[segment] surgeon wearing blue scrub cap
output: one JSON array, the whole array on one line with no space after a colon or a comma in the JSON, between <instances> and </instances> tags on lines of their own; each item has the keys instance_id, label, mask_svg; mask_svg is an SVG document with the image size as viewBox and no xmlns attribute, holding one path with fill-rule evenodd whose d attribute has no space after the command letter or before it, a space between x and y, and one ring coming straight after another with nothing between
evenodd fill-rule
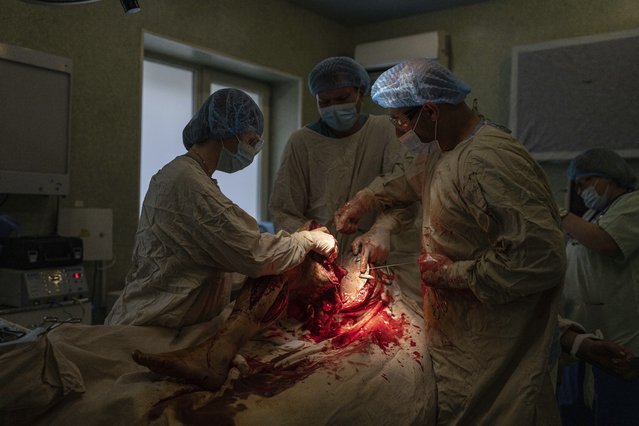
<instances>
[{"instance_id":1,"label":"surgeon wearing blue scrub cap","mask_svg":"<svg viewBox=\"0 0 639 426\"><path fill-rule=\"evenodd\" d=\"M200 152L199 148L194 146L210 139L214 139L222 143L222 151L214 168L212 157L206 165L206 171L212 174L213 170L218 170L228 173L233 173L250 165L263 146L264 141L261 137L264 127L264 119L262 113L256 103L245 93L236 89L222 89L212 94L186 126L183 131L183 142L188 151L204 163L206 154Z\"/></svg>"},{"instance_id":2,"label":"surgeon wearing blue scrub cap","mask_svg":"<svg viewBox=\"0 0 639 426\"><path fill-rule=\"evenodd\" d=\"M594 420L593 424L636 424L639 417L639 407L636 402L639 394L639 326L639 312L637 302L639 298L639 193L635 190L637 179L633 169L619 154L609 148L594 148L581 153L570 162L567 173L577 192L588 209L582 216L562 209L562 224L568 239L566 250L568 260L563 295L563 316L579 323L587 330L600 330L604 338L623 346L635 357L627 364L620 360L616 360L616 377L602 368L602 362L592 368L594 380L594 402L590 415ZM575 393L579 387L563 385L560 393L564 398L560 399L562 414L581 409L571 401L578 401L579 395ZM571 366L564 369L562 382L577 383L583 366Z\"/></svg>"},{"instance_id":3,"label":"surgeon wearing blue scrub cap","mask_svg":"<svg viewBox=\"0 0 639 426\"><path fill-rule=\"evenodd\" d=\"M474 121L478 120L477 114L462 106L466 97L471 90L467 84L459 79L435 60L415 59L398 64L382 74L375 83L372 90L373 101L383 107L388 108L391 120L397 128L400 142L408 149L419 155L442 149L451 150L459 139L458 133L461 129L453 122L451 127L438 121L440 108L451 110L447 105L458 106L457 113L474 115Z\"/></svg>"},{"instance_id":4,"label":"surgeon wearing blue scrub cap","mask_svg":"<svg viewBox=\"0 0 639 426\"><path fill-rule=\"evenodd\" d=\"M358 130L363 124L360 119L363 98L368 92L370 85L370 80L367 72L360 64L348 57L330 57L317 64L311 71L308 78L309 89L316 98L321 121L333 131L338 136L351 134Z\"/></svg>"},{"instance_id":5,"label":"surgeon wearing blue scrub cap","mask_svg":"<svg viewBox=\"0 0 639 426\"><path fill-rule=\"evenodd\" d=\"M375 207L391 211L417 199L422 205L422 252L419 258L426 336L437 382L438 424L531 424L558 424L559 418L547 364L555 332L565 264L563 237L559 224L559 214L552 192L542 169L519 142L500 126L492 124L464 102L471 88L438 62L430 59L411 59L390 68L377 79L372 88L372 100L386 108L402 144L415 153L417 159L402 172L379 178L340 208L335 218L338 230L349 231L357 227L363 214Z\"/></svg>"},{"instance_id":6,"label":"surgeon wearing blue scrub cap","mask_svg":"<svg viewBox=\"0 0 639 426\"><path fill-rule=\"evenodd\" d=\"M143 204L134 247L133 264L127 277L124 290L106 319L106 324L153 325L177 328L208 320L218 315L230 299L230 281L224 278L226 271L252 277L281 274L300 264L310 250L330 258L337 256L337 242L333 236L320 230L273 234L261 233L255 220L225 196L212 177L216 171L234 173L251 163L263 144L264 119L261 111L249 95L237 89L229 88L214 92L184 128L183 143L187 151L170 162L152 177Z\"/></svg>"},{"instance_id":7,"label":"surgeon wearing blue scrub cap","mask_svg":"<svg viewBox=\"0 0 639 426\"><path fill-rule=\"evenodd\" d=\"M293 230L310 220L324 224L337 236L333 218L337 209L357 192L366 186L379 174L390 172L396 163L409 160L406 153L397 142L394 127L385 116L369 114L363 111L363 104L370 87L370 80L367 70L352 58L340 56L325 58L313 67L308 76L308 88L316 103L319 117L291 135L284 151L269 203L269 207L276 229ZM351 235L341 234L337 237L341 251L347 253L354 250L357 254L365 239L369 254L361 259L380 264L386 263L403 264L393 270L397 282L407 295L418 300L422 298L418 282L419 271L411 260L419 253L419 236L406 232L396 235L397 220L392 219L371 229L375 214L371 212Z\"/></svg>"}]
</instances>

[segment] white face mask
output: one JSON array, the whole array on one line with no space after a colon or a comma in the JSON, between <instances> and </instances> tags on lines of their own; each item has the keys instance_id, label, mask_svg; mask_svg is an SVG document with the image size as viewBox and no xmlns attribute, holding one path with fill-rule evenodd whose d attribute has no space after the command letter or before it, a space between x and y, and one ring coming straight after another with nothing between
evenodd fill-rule
<instances>
[{"instance_id":1,"label":"white face mask","mask_svg":"<svg viewBox=\"0 0 639 426\"><path fill-rule=\"evenodd\" d=\"M420 138L414 130L421 116L423 109L420 111L415 124L412 129L402 135L399 140L406 149L416 155L427 154L440 150L439 143L436 138L437 130L437 120L435 123L435 139L426 143L422 142Z\"/></svg>"}]
</instances>

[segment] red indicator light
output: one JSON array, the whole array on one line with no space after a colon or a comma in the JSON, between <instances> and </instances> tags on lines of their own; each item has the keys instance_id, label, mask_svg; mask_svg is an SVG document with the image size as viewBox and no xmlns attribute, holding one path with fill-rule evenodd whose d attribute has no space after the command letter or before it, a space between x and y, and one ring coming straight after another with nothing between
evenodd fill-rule
<instances>
[{"instance_id":1,"label":"red indicator light","mask_svg":"<svg viewBox=\"0 0 639 426\"><path fill-rule=\"evenodd\" d=\"M81 275L81 273L77 272L76 271L73 275L73 278L77 280L80 279Z\"/></svg>"}]
</instances>

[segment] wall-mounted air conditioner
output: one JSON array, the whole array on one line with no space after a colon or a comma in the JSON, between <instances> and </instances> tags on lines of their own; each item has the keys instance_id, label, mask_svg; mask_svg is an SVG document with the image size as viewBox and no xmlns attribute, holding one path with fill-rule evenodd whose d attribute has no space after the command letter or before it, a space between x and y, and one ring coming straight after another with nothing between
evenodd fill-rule
<instances>
[{"instance_id":1,"label":"wall-mounted air conditioner","mask_svg":"<svg viewBox=\"0 0 639 426\"><path fill-rule=\"evenodd\" d=\"M364 43L357 45L355 49L355 55L354 59L361 64L370 72L382 71L391 67L405 60L415 58L430 58L438 60L444 66L449 67L448 35L443 31L433 31L430 32L395 38Z\"/></svg>"}]
</instances>

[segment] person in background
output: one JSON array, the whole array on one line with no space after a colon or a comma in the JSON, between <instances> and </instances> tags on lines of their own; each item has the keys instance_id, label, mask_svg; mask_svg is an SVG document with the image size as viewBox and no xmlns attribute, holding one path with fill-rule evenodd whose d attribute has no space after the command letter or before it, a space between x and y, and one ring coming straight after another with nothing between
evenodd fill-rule
<instances>
[{"instance_id":1,"label":"person in background","mask_svg":"<svg viewBox=\"0 0 639 426\"><path fill-rule=\"evenodd\" d=\"M374 207L390 209L418 200L422 202L423 220L423 251L420 258L426 336L437 382L438 404L438 424L518 424L559 424L559 417L548 365L553 338L556 334L560 297L565 267L565 254L558 210L545 175L523 146L502 128L486 120L464 102L470 87L437 62L425 59L414 59L399 64L383 73L372 87L372 100L388 109L402 142L422 153L413 164L416 169L376 180L341 208L335 218L338 230L351 231L365 212Z\"/></svg>"},{"instance_id":2,"label":"person in background","mask_svg":"<svg viewBox=\"0 0 639 426\"><path fill-rule=\"evenodd\" d=\"M310 220L326 225L331 233L336 234L333 216L339 207L379 175L403 166L413 158L397 143L393 125L383 116L370 115L362 112L362 105L370 86L369 75L360 64L348 57L330 57L319 62L311 71L308 78L308 86L317 103L320 119L292 133L289 139L275 181L269 205L275 228L292 232ZM356 254L362 245L366 248L365 259L378 264L400 264L389 269L402 291L415 300L420 301L419 274L415 261L419 254L419 222L412 221L413 231L395 235L403 219L400 215L381 217L371 228L376 212L372 212L360 221L359 226L351 235L338 235L339 247L344 251L354 247Z\"/></svg>"},{"instance_id":3,"label":"person in background","mask_svg":"<svg viewBox=\"0 0 639 426\"><path fill-rule=\"evenodd\" d=\"M628 164L614 151L604 148L595 148L582 153L571 161L568 171L569 176L588 209L582 217L562 209L562 227L568 235L566 247L568 263L565 280L563 314L568 319L576 321L589 330L601 330L603 337L627 348L630 367L610 372L595 364L592 369L594 392L584 398L580 381L589 376L589 371L583 364L564 368L560 390L560 406L565 424L581 424L585 421L598 425L639 424L639 387L637 358L632 357L639 353L639 194L635 191L636 177ZM620 366L627 365L620 359Z\"/></svg>"},{"instance_id":4,"label":"person in background","mask_svg":"<svg viewBox=\"0 0 639 426\"><path fill-rule=\"evenodd\" d=\"M144 201L136 235L132 263L123 291L106 319L105 324L152 325L177 328L209 320L217 315L230 300L230 281L225 279L225 272L238 272L251 277L279 274L301 263L310 249L333 259L338 254L334 236L320 230L270 234L260 232L256 221L223 194L212 176L218 170L231 174L249 165L262 146L263 116L255 102L245 93L236 89L222 89L212 94L183 130L183 142L187 152L168 163L152 178Z\"/></svg>"}]
</instances>

